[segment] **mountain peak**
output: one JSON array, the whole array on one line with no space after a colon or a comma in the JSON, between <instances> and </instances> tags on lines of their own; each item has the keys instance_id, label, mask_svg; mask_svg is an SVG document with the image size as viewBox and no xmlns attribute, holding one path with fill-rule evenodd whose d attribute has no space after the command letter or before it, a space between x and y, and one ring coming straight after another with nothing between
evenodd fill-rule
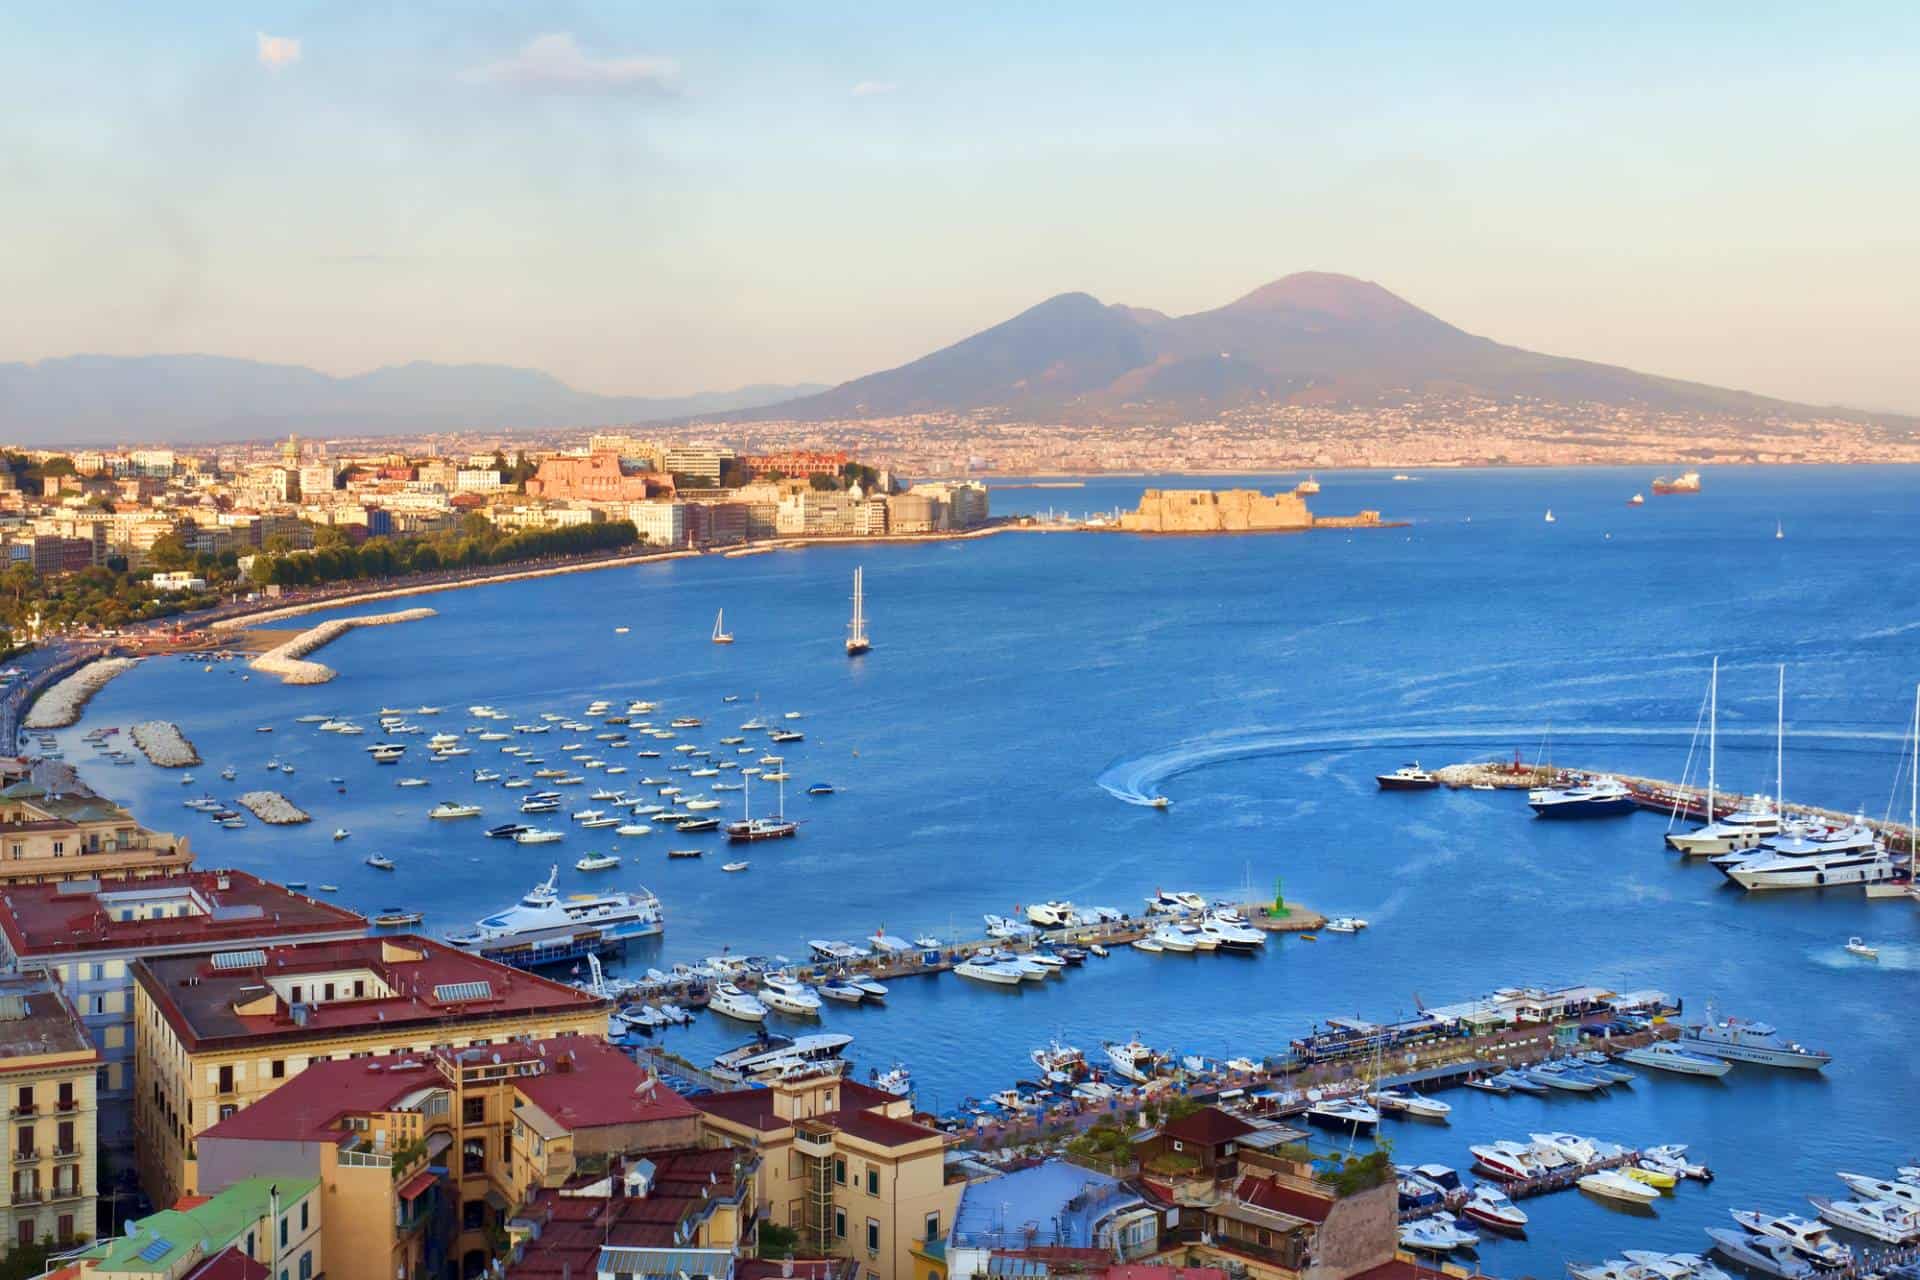
<instances>
[{"instance_id":1,"label":"mountain peak","mask_svg":"<svg viewBox=\"0 0 1920 1280\"><path fill-rule=\"evenodd\" d=\"M1341 274L1321 272L1297 272L1282 277L1260 287L1220 309L1229 312L1268 311L1309 312L1351 322L1378 323L1402 321L1415 317L1430 318L1428 314L1373 282Z\"/></svg>"}]
</instances>

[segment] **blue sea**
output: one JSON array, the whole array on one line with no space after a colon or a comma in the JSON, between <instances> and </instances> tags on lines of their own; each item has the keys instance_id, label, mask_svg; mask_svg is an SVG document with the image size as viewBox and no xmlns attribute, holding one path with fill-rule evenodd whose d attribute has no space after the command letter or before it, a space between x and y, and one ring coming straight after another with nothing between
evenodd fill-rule
<instances>
[{"instance_id":1,"label":"blue sea","mask_svg":"<svg viewBox=\"0 0 1920 1280\"><path fill-rule=\"evenodd\" d=\"M1785 664L1788 799L1905 817L1902 745L1920 675L1920 490L1910 469L1713 469L1701 494L1625 505L1650 474L1610 470L1322 473L1321 513L1379 509L1406 529L1214 538L1052 532L706 558L432 595L432 620L353 633L316 654L341 676L306 689L168 658L112 683L63 741L87 777L155 825L190 832L203 863L340 886L339 901L364 909L404 902L445 932L513 899L559 859L563 888L642 883L662 896L669 924L626 968L739 952L804 956L807 938L980 931L980 915L1051 897L1134 910L1157 888L1272 894L1373 922L1361 936L1275 940L1258 959L1119 953L1039 986L987 990L952 977L897 981L886 1008L827 1009L824 1026L853 1032L859 1068L909 1065L923 1106L939 1111L1030 1074L1027 1050L1055 1035L1089 1049L1127 1036L1215 1057L1269 1054L1331 1015L1386 1019L1519 983L1652 988L1776 1025L1837 1055L1822 1076L1738 1067L1721 1082L1650 1076L1605 1097L1498 1098L1455 1089L1450 1126L1386 1121L1397 1158L1469 1165L1468 1144L1560 1129L1632 1145L1682 1141L1720 1174L1712 1185L1685 1184L1648 1215L1625 1215L1573 1191L1531 1201L1528 1239L1484 1243L1479 1265L1497 1275L1541 1274L1627 1248L1698 1249L1737 1206L1810 1213L1807 1195L1844 1196L1836 1168L1885 1176L1920 1150L1920 910L1847 891L1748 896L1661 848L1665 819L1646 814L1591 825L1536 822L1517 793L1380 794L1371 776L1401 764L1526 757L1677 779L1687 762L1713 657L1720 657L1720 780L1737 790L1772 790L1777 667ZM468 704L494 704L517 720L642 697L707 725L680 738L710 745L744 719L801 711L787 809L806 822L797 840L752 848L750 873L723 875L719 842L702 861L666 861L688 837L579 832L544 850L484 839L483 828L511 817L516 794L469 782L488 745L462 761L377 768L364 757L377 707L443 704L434 728L465 728ZM88 763L81 731L153 717L178 720L208 761L190 789L167 770ZM221 831L179 805L210 783L218 794L277 785L315 816L306 828ZM1143 488L1282 481L1105 478L1078 488L996 490L995 512L1130 508ZM874 651L851 662L841 647L853 568L864 566ZM698 1059L743 1038L711 1015L662 1042ZM293 722L307 712L360 716L369 735L338 738ZM425 810L446 797L485 805L481 820L433 824ZM627 859L611 876L574 873L573 859L602 848ZM1877 964L1842 950L1856 933L1882 946ZM431 771L432 788L396 789L395 776ZM720 607L737 643L708 642ZM391 875L361 865L376 850L398 861ZM1159 791L1174 802L1165 813L1129 801ZM269 778L269 755L295 764L294 776ZM633 761L628 783L670 761Z\"/></svg>"}]
</instances>

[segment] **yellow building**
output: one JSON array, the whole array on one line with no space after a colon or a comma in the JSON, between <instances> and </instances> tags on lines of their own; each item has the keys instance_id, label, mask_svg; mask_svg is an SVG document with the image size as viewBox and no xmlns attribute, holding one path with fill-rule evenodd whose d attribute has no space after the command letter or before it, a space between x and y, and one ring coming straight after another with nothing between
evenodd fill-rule
<instances>
[{"instance_id":1,"label":"yellow building","mask_svg":"<svg viewBox=\"0 0 1920 1280\"><path fill-rule=\"evenodd\" d=\"M700 1096L690 1100L705 1113L708 1143L753 1148L762 1158L760 1194L772 1222L797 1230L805 1252L855 1259L880 1280L910 1280L916 1273L916 1252L943 1239L961 1192L961 1183L948 1183L945 1167L946 1134L911 1120L911 1104L904 1098L825 1073L808 1079L772 1081L764 1088Z\"/></svg>"},{"instance_id":2,"label":"yellow building","mask_svg":"<svg viewBox=\"0 0 1920 1280\"><path fill-rule=\"evenodd\" d=\"M211 1126L234 1115L319 1061L501 1045L562 1035L605 1036L610 1003L573 988L476 957L414 935L148 958L134 964L135 1078L135 1138L143 1185L158 1204L195 1191L191 1176L195 1137Z\"/></svg>"},{"instance_id":3,"label":"yellow building","mask_svg":"<svg viewBox=\"0 0 1920 1280\"><path fill-rule=\"evenodd\" d=\"M58 987L36 975L0 978L0 1088L4 1089L7 1128L8 1182L0 1197L0 1251L50 1238L62 1243L91 1236L95 1229L96 1185L96 1130L95 1073L100 1060L82 1024Z\"/></svg>"},{"instance_id":4,"label":"yellow building","mask_svg":"<svg viewBox=\"0 0 1920 1280\"><path fill-rule=\"evenodd\" d=\"M0 886L90 879L121 880L178 874L191 866L193 855L185 837L148 830L140 825L127 810L89 791L64 764L41 762L30 774L0 789Z\"/></svg>"}]
</instances>

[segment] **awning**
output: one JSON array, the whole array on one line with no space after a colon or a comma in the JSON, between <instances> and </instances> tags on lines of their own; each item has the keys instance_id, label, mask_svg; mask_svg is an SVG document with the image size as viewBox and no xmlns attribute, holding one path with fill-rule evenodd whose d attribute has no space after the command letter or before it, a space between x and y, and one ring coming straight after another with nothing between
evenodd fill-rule
<instances>
[{"instance_id":1,"label":"awning","mask_svg":"<svg viewBox=\"0 0 1920 1280\"><path fill-rule=\"evenodd\" d=\"M412 1201L433 1187L438 1177L430 1170L422 1170L414 1175L401 1185L398 1191L399 1198L403 1201Z\"/></svg>"},{"instance_id":2,"label":"awning","mask_svg":"<svg viewBox=\"0 0 1920 1280\"><path fill-rule=\"evenodd\" d=\"M513 1207L503 1194L495 1188L489 1187L484 1197L485 1201L497 1211L504 1213Z\"/></svg>"},{"instance_id":3,"label":"awning","mask_svg":"<svg viewBox=\"0 0 1920 1280\"><path fill-rule=\"evenodd\" d=\"M429 1157L437 1157L448 1149L452 1144L452 1137L444 1132L435 1132L426 1138L426 1150Z\"/></svg>"}]
</instances>

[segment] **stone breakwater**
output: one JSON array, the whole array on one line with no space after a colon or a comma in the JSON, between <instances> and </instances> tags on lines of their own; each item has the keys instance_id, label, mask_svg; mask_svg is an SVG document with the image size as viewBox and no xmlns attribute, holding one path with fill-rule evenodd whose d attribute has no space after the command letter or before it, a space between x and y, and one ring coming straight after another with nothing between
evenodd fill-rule
<instances>
[{"instance_id":1,"label":"stone breakwater","mask_svg":"<svg viewBox=\"0 0 1920 1280\"><path fill-rule=\"evenodd\" d=\"M51 729L69 726L77 722L87 702L112 679L137 665L137 658L104 658L87 664L50 687L38 697L26 716L24 727L28 729Z\"/></svg>"},{"instance_id":2,"label":"stone breakwater","mask_svg":"<svg viewBox=\"0 0 1920 1280\"><path fill-rule=\"evenodd\" d=\"M280 793L272 791L252 791L240 795L237 799L239 804L250 811L261 822L270 825L295 825L311 821L310 815L296 806Z\"/></svg>"},{"instance_id":3,"label":"stone breakwater","mask_svg":"<svg viewBox=\"0 0 1920 1280\"><path fill-rule=\"evenodd\" d=\"M154 765L169 768L182 768L201 764L201 756L175 723L161 721L145 721L131 725L130 734L136 746Z\"/></svg>"},{"instance_id":4,"label":"stone breakwater","mask_svg":"<svg viewBox=\"0 0 1920 1280\"><path fill-rule=\"evenodd\" d=\"M249 665L255 670L279 676L285 684L306 685L325 683L334 679L337 673L324 664L304 660L305 656L355 628L393 624L423 619L435 615L435 609L421 607L389 613L332 620L309 629L252 660Z\"/></svg>"}]
</instances>

